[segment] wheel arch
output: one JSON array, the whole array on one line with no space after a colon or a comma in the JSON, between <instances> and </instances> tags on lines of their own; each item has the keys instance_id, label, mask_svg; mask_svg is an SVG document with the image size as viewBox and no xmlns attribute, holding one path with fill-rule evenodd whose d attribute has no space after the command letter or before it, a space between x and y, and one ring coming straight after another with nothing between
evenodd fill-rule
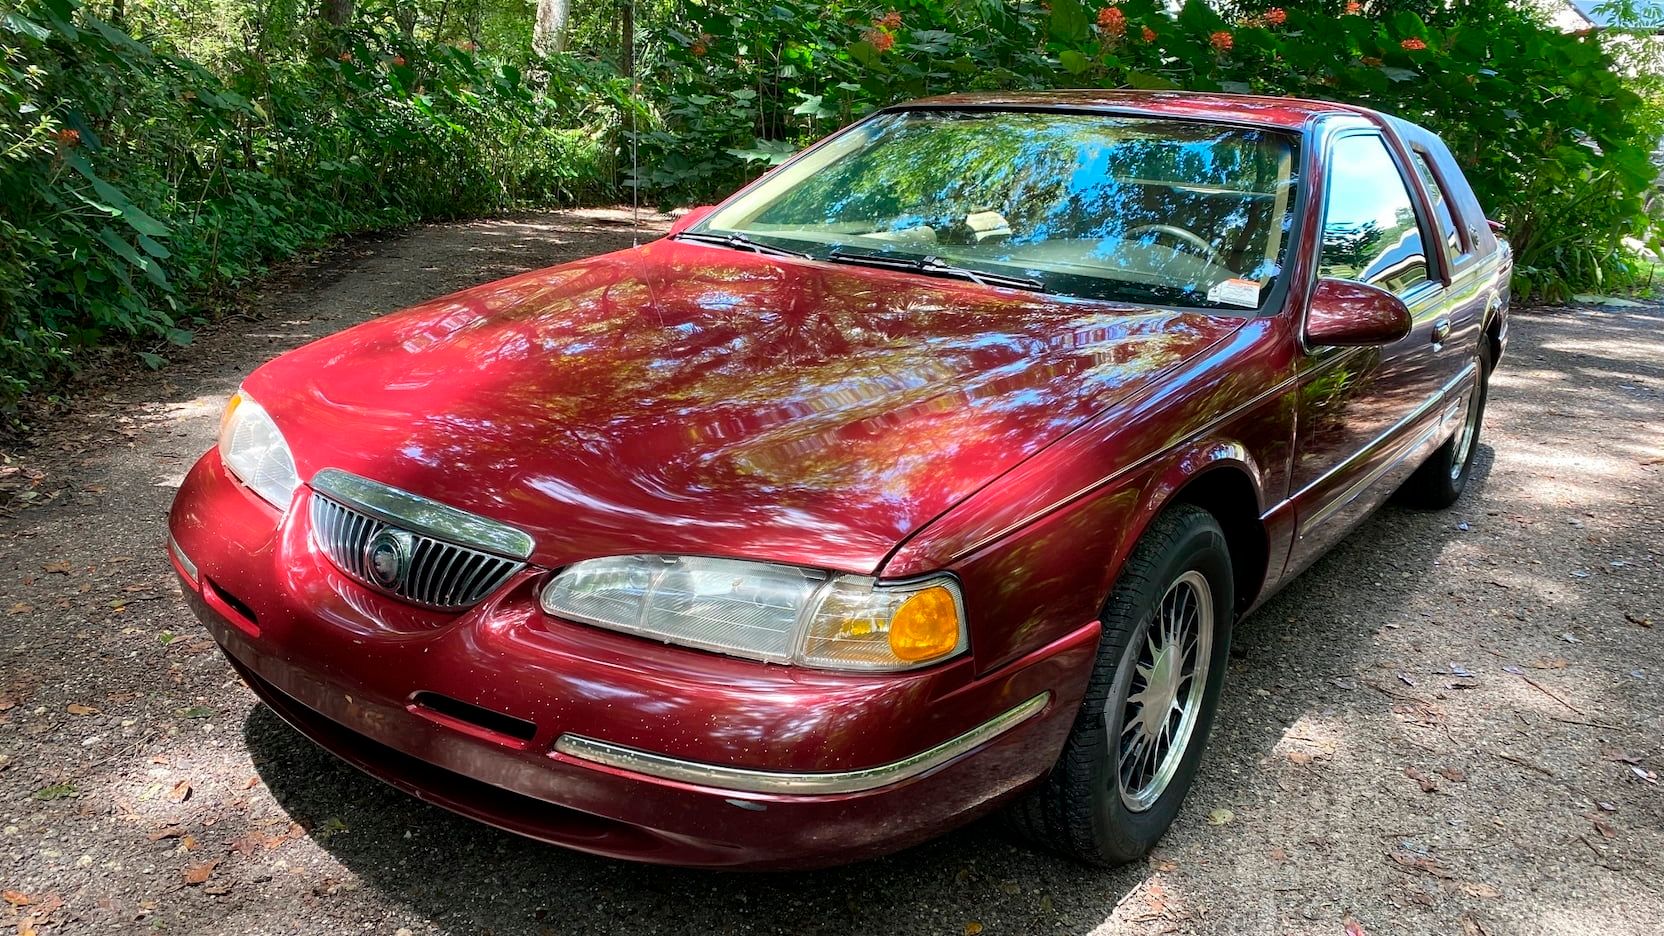
<instances>
[{"instance_id":1,"label":"wheel arch","mask_svg":"<svg viewBox=\"0 0 1664 936\"><path fill-rule=\"evenodd\" d=\"M1252 607L1268 577L1271 550L1269 532L1263 520L1261 477L1257 464L1244 446L1223 442L1178 458L1150 484L1136 523L1130 524L1117 553L1116 571L1156 517L1176 504L1190 504L1210 512L1223 530L1232 561L1235 611L1239 614Z\"/></svg>"}]
</instances>

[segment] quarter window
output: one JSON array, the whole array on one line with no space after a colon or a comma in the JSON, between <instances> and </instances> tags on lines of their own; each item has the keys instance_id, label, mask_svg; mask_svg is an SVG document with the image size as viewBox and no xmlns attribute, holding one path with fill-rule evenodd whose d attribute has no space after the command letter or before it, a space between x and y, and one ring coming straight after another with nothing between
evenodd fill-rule
<instances>
[{"instance_id":1,"label":"quarter window","mask_svg":"<svg viewBox=\"0 0 1664 936\"><path fill-rule=\"evenodd\" d=\"M1429 280L1427 257L1412 200L1395 163L1379 135L1353 135L1337 140L1332 150L1320 263L1320 275L1359 281L1402 295Z\"/></svg>"},{"instance_id":2,"label":"quarter window","mask_svg":"<svg viewBox=\"0 0 1664 936\"><path fill-rule=\"evenodd\" d=\"M1432 203L1434 216L1438 226L1441 238L1445 243L1446 256L1453 260L1463 252L1461 244L1454 222L1451 207L1424 155L1419 152L1412 152L1412 163L1426 190Z\"/></svg>"}]
</instances>

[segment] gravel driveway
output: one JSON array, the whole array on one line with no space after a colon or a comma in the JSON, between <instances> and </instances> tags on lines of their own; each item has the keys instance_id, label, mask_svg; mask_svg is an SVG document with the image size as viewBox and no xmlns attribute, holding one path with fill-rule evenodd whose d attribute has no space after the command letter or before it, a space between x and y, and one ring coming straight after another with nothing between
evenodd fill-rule
<instances>
[{"instance_id":1,"label":"gravel driveway","mask_svg":"<svg viewBox=\"0 0 1664 936\"><path fill-rule=\"evenodd\" d=\"M1174 829L1148 860L1112 872L1089 870L1026 848L986 822L891 859L814 874L739 876L637 867L540 846L427 807L337 763L253 702L183 606L162 551L165 510L186 467L213 442L219 408L242 374L272 354L366 318L476 282L630 243L622 212L577 212L417 229L401 237L355 242L272 277L246 317L219 326L159 373L128 373L78 397L30 449L0 458L0 924L24 933L990 933L1654 934L1664 910L1664 309L1652 306L1528 310L1516 315L1511 351L1497 374L1475 482L1464 500L1445 514L1387 508L1239 629L1223 705L1203 773Z\"/></svg>"}]
</instances>

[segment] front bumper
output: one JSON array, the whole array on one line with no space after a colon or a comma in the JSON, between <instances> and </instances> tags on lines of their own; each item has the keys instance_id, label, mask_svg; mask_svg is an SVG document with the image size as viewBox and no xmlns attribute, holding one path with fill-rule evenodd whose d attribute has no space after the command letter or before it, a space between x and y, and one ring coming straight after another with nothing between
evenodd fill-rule
<instances>
[{"instance_id":1,"label":"front bumper","mask_svg":"<svg viewBox=\"0 0 1664 936\"><path fill-rule=\"evenodd\" d=\"M192 608L257 695L294 727L343 759L425 800L513 832L584 851L632 860L718 867L802 867L857 861L920 841L979 815L1045 772L1056 758L1081 699L1098 640L1096 622L995 672L976 676L969 658L902 675L836 674L754 663L655 643L549 618L539 610L535 596L547 573L528 568L482 604L458 616L406 605L365 589L341 575L311 544L303 488L285 519L231 478L211 451L187 475L170 517L170 551Z\"/></svg>"}]
</instances>

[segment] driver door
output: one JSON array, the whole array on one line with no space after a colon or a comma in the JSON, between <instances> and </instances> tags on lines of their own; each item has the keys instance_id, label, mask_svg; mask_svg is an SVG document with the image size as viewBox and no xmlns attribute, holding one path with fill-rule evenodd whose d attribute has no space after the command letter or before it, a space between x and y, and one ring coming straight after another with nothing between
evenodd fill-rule
<instances>
[{"instance_id":1,"label":"driver door","mask_svg":"<svg viewBox=\"0 0 1664 936\"><path fill-rule=\"evenodd\" d=\"M1361 129L1345 132L1330 141L1319 276L1353 280L1381 287L1401 298L1415 322L1407 338L1383 347L1309 348L1300 365L1296 448L1291 477L1297 523L1289 568L1302 569L1378 506L1420 463L1436 444L1442 382L1437 350L1448 329L1445 285L1425 245L1437 244L1406 171L1378 130Z\"/></svg>"}]
</instances>

